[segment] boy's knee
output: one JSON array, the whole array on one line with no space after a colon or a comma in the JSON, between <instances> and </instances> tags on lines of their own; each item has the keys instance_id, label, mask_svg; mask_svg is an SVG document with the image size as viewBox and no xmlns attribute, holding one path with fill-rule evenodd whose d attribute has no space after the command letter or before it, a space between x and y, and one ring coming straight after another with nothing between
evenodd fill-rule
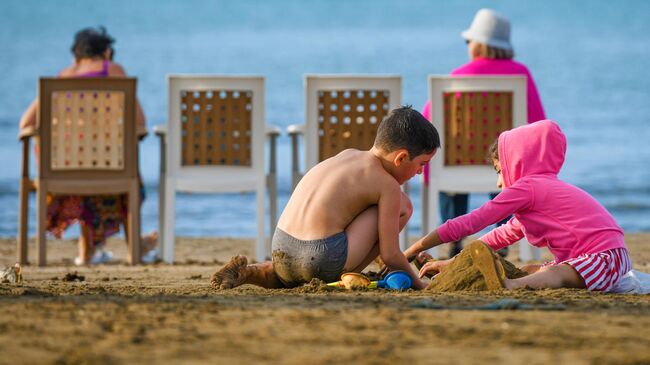
<instances>
[{"instance_id":1,"label":"boy's knee","mask_svg":"<svg viewBox=\"0 0 650 365\"><path fill-rule=\"evenodd\" d=\"M408 195L403 192L402 193L400 211L400 218L404 217L409 220L412 215L413 211L413 205Z\"/></svg>"}]
</instances>

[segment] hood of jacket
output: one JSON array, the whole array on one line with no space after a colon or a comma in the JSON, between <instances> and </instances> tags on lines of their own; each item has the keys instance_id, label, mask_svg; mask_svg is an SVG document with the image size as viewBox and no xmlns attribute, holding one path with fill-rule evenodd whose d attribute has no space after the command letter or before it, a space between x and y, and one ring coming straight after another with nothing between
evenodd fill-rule
<instances>
[{"instance_id":1,"label":"hood of jacket","mask_svg":"<svg viewBox=\"0 0 650 365\"><path fill-rule=\"evenodd\" d=\"M522 178L533 175L550 175L557 176L565 160L567 143L565 135L557 124L550 120L542 120L504 132L498 137L498 149L501 171L505 187L509 187Z\"/></svg>"}]
</instances>

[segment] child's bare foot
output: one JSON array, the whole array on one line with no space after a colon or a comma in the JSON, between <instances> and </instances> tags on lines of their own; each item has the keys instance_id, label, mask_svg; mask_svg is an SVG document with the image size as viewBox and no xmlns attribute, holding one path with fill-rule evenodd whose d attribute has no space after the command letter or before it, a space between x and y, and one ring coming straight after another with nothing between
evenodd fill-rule
<instances>
[{"instance_id":1,"label":"child's bare foot","mask_svg":"<svg viewBox=\"0 0 650 365\"><path fill-rule=\"evenodd\" d=\"M499 258L495 256L494 251L484 243L480 241L473 241L467 248L470 252L474 266L479 269L484 278L488 290L496 290L506 288L506 282L505 270Z\"/></svg>"},{"instance_id":2,"label":"child's bare foot","mask_svg":"<svg viewBox=\"0 0 650 365\"><path fill-rule=\"evenodd\" d=\"M157 249L158 243L158 236L157 232L153 232L147 235L141 237L141 262L144 264L152 264L160 260L159 255L159 250Z\"/></svg>"},{"instance_id":3,"label":"child's bare foot","mask_svg":"<svg viewBox=\"0 0 650 365\"><path fill-rule=\"evenodd\" d=\"M211 285L216 289L230 289L244 284L249 275L247 257L240 255L234 257L222 268L211 276Z\"/></svg>"},{"instance_id":4,"label":"child's bare foot","mask_svg":"<svg viewBox=\"0 0 650 365\"><path fill-rule=\"evenodd\" d=\"M141 252L146 253L154 249L158 246L158 233L156 232L152 232L148 234L141 237Z\"/></svg>"}]
</instances>

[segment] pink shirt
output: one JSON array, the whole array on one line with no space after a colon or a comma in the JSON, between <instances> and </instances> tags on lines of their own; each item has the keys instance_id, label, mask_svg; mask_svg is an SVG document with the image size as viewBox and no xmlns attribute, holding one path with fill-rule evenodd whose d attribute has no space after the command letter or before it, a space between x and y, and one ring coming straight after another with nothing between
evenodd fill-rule
<instances>
[{"instance_id":1,"label":"pink shirt","mask_svg":"<svg viewBox=\"0 0 650 365\"><path fill-rule=\"evenodd\" d=\"M451 75L455 76L462 75L524 75L527 79L527 122L530 123L540 120L546 119L545 113L533 78L526 66L513 60L502 60L483 58L478 58L452 71ZM431 121L431 104L429 99L423 107L422 113L425 118ZM425 184L429 183L429 166L426 165L423 172Z\"/></svg>"},{"instance_id":2,"label":"pink shirt","mask_svg":"<svg viewBox=\"0 0 650 365\"><path fill-rule=\"evenodd\" d=\"M504 132L499 137L499 157L504 184L502 192L494 198L468 214L449 220L437 229L442 242L455 241L472 234L509 216L514 215L508 222L479 238L495 250L505 247L524 237L534 246L547 247L559 262L590 253L596 253L616 248L625 248L623 232L609 212L585 191L558 179L557 175L563 165L566 151L566 138L557 124L548 119Z\"/></svg>"}]
</instances>

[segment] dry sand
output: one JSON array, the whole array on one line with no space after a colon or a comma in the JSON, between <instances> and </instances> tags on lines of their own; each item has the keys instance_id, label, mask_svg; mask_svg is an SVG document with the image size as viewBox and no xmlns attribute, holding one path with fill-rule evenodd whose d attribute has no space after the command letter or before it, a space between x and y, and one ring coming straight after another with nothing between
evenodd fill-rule
<instances>
[{"instance_id":1,"label":"dry sand","mask_svg":"<svg viewBox=\"0 0 650 365\"><path fill-rule=\"evenodd\" d=\"M118 259L116 264L78 268L69 265L77 247L74 241L49 241L49 267L24 266L23 285L0 284L0 364L177 364L233 364L266 363L289 364L457 364L461 363L540 364L556 363L577 364L650 364L650 295L640 296L591 293L581 290L561 290L439 293L408 291L399 293L376 290L354 291L324 291L314 286L282 290L267 290L250 286L219 292L209 286L209 276L235 253L252 254L252 241L229 239L179 239L176 254L180 264L128 267L120 260L126 253L123 242L116 240L108 243ZM650 234L629 234L626 238L636 268L650 273ZM493 311L474 308L506 298L512 298L537 308ZM15 263L15 239L0 240L0 268ZM33 245L30 249L30 260L36 259ZM76 277L84 281L65 281Z\"/></svg>"}]
</instances>

